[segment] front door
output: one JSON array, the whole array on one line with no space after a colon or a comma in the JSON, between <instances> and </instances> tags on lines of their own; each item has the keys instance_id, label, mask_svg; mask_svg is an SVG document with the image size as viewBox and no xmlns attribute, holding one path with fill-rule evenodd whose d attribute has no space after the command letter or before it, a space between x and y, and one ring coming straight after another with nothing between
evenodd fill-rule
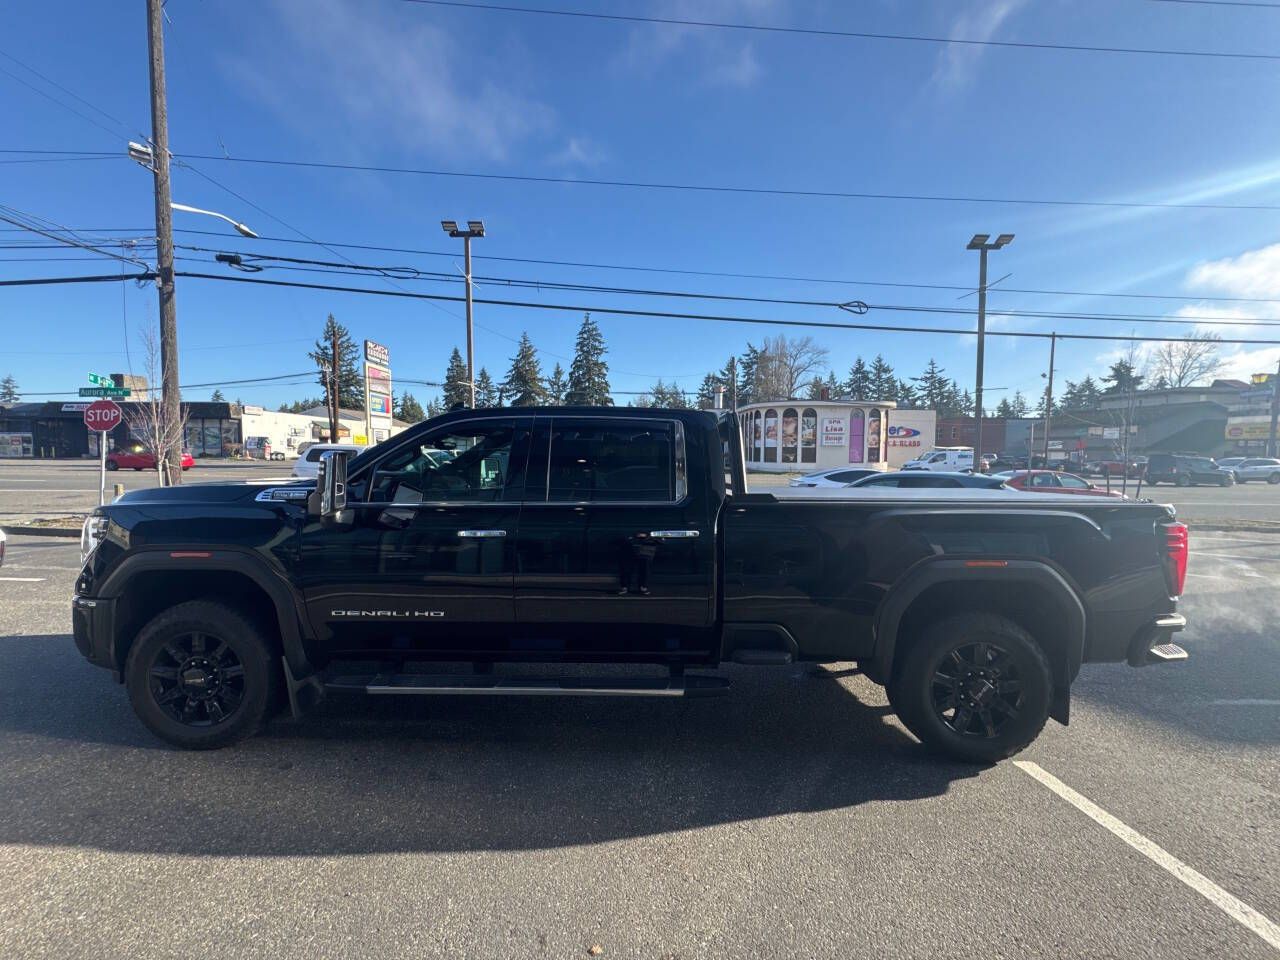
<instances>
[{"instance_id":1,"label":"front door","mask_svg":"<svg viewBox=\"0 0 1280 960\"><path fill-rule=\"evenodd\" d=\"M538 418L530 457L529 478L516 553L516 627L512 643L532 655L588 660L596 656L657 660L704 656L712 647L710 627L714 618L714 522L705 495L689 495L708 486L703 472L691 480L686 475L684 430L677 421L579 417Z\"/></svg>"},{"instance_id":2,"label":"front door","mask_svg":"<svg viewBox=\"0 0 1280 960\"><path fill-rule=\"evenodd\" d=\"M302 534L300 572L310 621L325 651L334 656L421 657L429 659L469 659L501 643L514 622L513 557L532 419L506 416L454 422L391 445L384 455L349 478L350 525L329 527L310 520Z\"/></svg>"}]
</instances>

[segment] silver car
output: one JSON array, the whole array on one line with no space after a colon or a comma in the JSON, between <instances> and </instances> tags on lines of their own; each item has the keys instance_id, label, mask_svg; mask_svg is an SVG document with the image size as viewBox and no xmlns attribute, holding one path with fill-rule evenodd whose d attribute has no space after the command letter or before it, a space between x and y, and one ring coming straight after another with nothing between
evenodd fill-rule
<instances>
[{"instance_id":1,"label":"silver car","mask_svg":"<svg viewBox=\"0 0 1280 960\"><path fill-rule=\"evenodd\" d=\"M1271 484L1280 484L1280 459L1270 458L1244 458L1239 463L1229 467L1237 483L1243 483L1254 480L1265 481ZM1221 467L1223 461L1218 461Z\"/></svg>"},{"instance_id":2,"label":"silver car","mask_svg":"<svg viewBox=\"0 0 1280 960\"><path fill-rule=\"evenodd\" d=\"M880 472L871 469L846 467L839 467L822 470L790 480L789 486L795 488L810 488L814 487L833 488L843 487L866 476Z\"/></svg>"}]
</instances>

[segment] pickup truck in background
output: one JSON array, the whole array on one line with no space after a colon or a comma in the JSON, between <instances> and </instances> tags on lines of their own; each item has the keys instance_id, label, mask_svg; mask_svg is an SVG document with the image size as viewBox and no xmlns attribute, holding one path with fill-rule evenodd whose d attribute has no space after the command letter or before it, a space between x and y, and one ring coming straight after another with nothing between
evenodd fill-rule
<instances>
[{"instance_id":1,"label":"pickup truck in background","mask_svg":"<svg viewBox=\"0 0 1280 960\"><path fill-rule=\"evenodd\" d=\"M949 756L985 763L1009 756L1035 739L1049 716L1067 723L1071 685L1084 662L1161 663L1187 656L1169 638L1185 624L1177 609L1188 557L1187 531L1169 507L1150 503L980 490L750 493L747 489L736 418L723 412L602 408L519 408L458 411L427 421L357 456L329 452L315 481L212 483L130 491L88 518L83 537L86 558L71 601L75 642L81 654L123 682L138 716L159 738L186 748L216 748L252 734L286 697L296 717L324 694L706 696L727 691L717 665L853 661L887 693L902 722L925 743ZM598 663L660 665L665 674L601 680L573 667ZM559 675L514 676L502 666L513 662L552 664ZM463 672L425 674L425 663L464 664Z\"/></svg>"}]
</instances>

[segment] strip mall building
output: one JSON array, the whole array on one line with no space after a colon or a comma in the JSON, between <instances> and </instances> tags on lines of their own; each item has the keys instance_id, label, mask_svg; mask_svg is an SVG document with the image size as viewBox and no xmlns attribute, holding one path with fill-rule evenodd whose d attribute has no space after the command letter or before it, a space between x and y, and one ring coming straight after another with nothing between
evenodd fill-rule
<instances>
[{"instance_id":1,"label":"strip mall building","mask_svg":"<svg viewBox=\"0 0 1280 960\"><path fill-rule=\"evenodd\" d=\"M935 446L936 413L931 410L898 410L893 401L809 401L789 400L745 404L738 409L748 469L775 472L809 472L841 466L854 466L880 470L894 469Z\"/></svg>"}]
</instances>

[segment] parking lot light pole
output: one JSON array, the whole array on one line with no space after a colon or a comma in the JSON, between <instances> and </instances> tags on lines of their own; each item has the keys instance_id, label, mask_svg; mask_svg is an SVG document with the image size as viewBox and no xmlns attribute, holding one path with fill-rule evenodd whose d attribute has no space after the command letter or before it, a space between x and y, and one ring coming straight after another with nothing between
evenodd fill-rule
<instances>
[{"instance_id":1,"label":"parking lot light pole","mask_svg":"<svg viewBox=\"0 0 1280 960\"><path fill-rule=\"evenodd\" d=\"M464 239L464 266L466 297L465 305L467 350L467 375L471 409L476 407L475 395L472 274L471 265L471 239L485 236L484 222L477 220L467 220L467 230L459 229L457 221L443 220L441 224L443 230L451 237Z\"/></svg>"},{"instance_id":2,"label":"parking lot light pole","mask_svg":"<svg viewBox=\"0 0 1280 960\"><path fill-rule=\"evenodd\" d=\"M1012 241L1014 234L1001 234L991 243L989 234L975 234L969 242L966 249L980 251L980 269L978 293L978 334L975 388L975 410L976 418L974 447L975 469L979 469L982 453L983 388L987 275L987 254L989 250L999 250Z\"/></svg>"}]
</instances>

